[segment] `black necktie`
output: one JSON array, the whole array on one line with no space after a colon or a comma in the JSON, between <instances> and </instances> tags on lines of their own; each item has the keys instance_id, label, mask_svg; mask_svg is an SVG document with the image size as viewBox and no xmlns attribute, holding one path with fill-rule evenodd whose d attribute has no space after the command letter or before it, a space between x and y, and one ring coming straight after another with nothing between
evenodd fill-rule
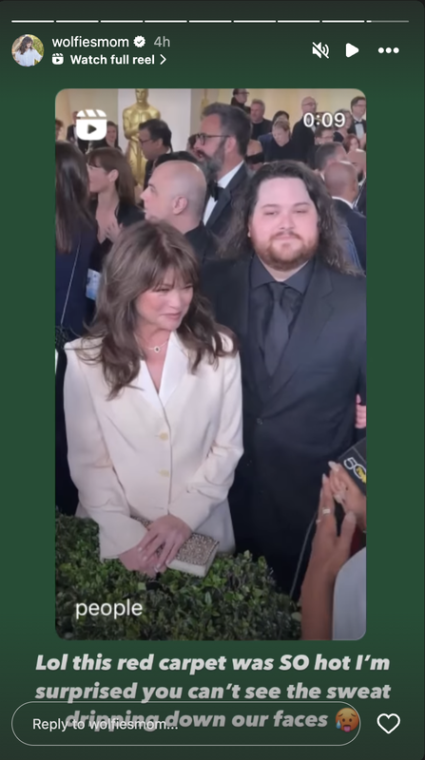
<instances>
[{"instance_id":1,"label":"black necktie","mask_svg":"<svg viewBox=\"0 0 425 760\"><path fill-rule=\"evenodd\" d=\"M269 320L267 324L264 343L264 357L266 369L270 377L274 375L289 337L289 321L282 304L283 296L285 287L284 283L274 282L269 284L268 287L271 295L272 307Z\"/></svg>"}]
</instances>

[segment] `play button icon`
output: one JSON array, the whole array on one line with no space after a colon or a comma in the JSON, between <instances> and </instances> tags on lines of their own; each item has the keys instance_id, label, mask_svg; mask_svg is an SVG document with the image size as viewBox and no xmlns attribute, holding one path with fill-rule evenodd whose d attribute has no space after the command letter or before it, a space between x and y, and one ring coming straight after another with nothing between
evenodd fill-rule
<instances>
[{"instance_id":1,"label":"play button icon","mask_svg":"<svg viewBox=\"0 0 425 760\"><path fill-rule=\"evenodd\" d=\"M350 57L354 55L359 52L359 48L358 48L353 45L349 43L347 43L346 46L346 57Z\"/></svg>"}]
</instances>

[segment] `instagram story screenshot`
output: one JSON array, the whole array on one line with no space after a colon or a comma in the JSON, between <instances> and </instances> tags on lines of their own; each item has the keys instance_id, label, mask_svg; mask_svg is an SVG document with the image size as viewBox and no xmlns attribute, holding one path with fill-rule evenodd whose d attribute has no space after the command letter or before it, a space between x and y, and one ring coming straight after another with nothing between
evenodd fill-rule
<instances>
[{"instance_id":1,"label":"instagram story screenshot","mask_svg":"<svg viewBox=\"0 0 425 760\"><path fill-rule=\"evenodd\" d=\"M7 757L91 757L98 750L104 758L181 756L232 759L238 746L247 760L282 758L424 759L424 520L423 459L424 153L423 5L418 2L223 2L26 2L0 3L3 147L3 503L3 741Z\"/></svg>"}]
</instances>

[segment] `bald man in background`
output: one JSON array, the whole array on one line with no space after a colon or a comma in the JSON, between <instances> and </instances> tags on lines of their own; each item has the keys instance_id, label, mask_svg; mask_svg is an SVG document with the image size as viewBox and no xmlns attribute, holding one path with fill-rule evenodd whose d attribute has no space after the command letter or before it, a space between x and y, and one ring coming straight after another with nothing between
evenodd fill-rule
<instances>
[{"instance_id":1,"label":"bald man in background","mask_svg":"<svg viewBox=\"0 0 425 760\"><path fill-rule=\"evenodd\" d=\"M324 178L326 186L330 195L332 196L337 213L346 223L351 233L363 271L366 272L366 217L354 209L354 205L359 193L359 188L356 167L348 161L331 162L325 170Z\"/></svg>"},{"instance_id":2,"label":"bald man in background","mask_svg":"<svg viewBox=\"0 0 425 760\"><path fill-rule=\"evenodd\" d=\"M356 168L359 185L359 193L355 203L356 210L366 216L366 152L361 149L356 149L349 152L346 159Z\"/></svg>"},{"instance_id":3,"label":"bald man in background","mask_svg":"<svg viewBox=\"0 0 425 760\"><path fill-rule=\"evenodd\" d=\"M192 246L197 256L200 265L216 257L217 241L213 233L204 226L202 220L207 192L207 184L203 171L194 163L184 160L172 160L159 164L154 170L151 176L147 187L140 196L144 203L146 219L151 220L158 220L165 221L184 235Z\"/></svg>"}]
</instances>

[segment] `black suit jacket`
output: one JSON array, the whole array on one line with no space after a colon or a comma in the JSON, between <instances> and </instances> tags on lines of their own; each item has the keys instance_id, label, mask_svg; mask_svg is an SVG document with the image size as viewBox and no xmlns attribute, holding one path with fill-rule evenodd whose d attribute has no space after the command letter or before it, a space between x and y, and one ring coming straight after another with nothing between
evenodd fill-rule
<instances>
[{"instance_id":1,"label":"black suit jacket","mask_svg":"<svg viewBox=\"0 0 425 760\"><path fill-rule=\"evenodd\" d=\"M363 271L366 271L366 225L367 227L366 217L364 216L356 210L351 208L343 201L336 199L334 202L337 213L340 217L344 219L352 235Z\"/></svg>"},{"instance_id":2,"label":"black suit jacket","mask_svg":"<svg viewBox=\"0 0 425 760\"><path fill-rule=\"evenodd\" d=\"M216 259L218 245L218 241L211 231L205 227L205 226L202 222L198 227L185 234L185 237L192 246L196 254L199 264L202 265L208 261Z\"/></svg>"},{"instance_id":3,"label":"black suit jacket","mask_svg":"<svg viewBox=\"0 0 425 760\"><path fill-rule=\"evenodd\" d=\"M146 189L148 185L150 178L152 175L154 167L154 161L150 160L146 163L145 169L144 188L145 189Z\"/></svg>"},{"instance_id":4,"label":"black suit jacket","mask_svg":"<svg viewBox=\"0 0 425 760\"><path fill-rule=\"evenodd\" d=\"M359 195L357 199L355 207L358 212L365 216L366 216L366 205L367 195L366 178L360 190Z\"/></svg>"},{"instance_id":5,"label":"black suit jacket","mask_svg":"<svg viewBox=\"0 0 425 760\"><path fill-rule=\"evenodd\" d=\"M89 141L85 141L78 138L75 142L74 131L74 125L70 125L67 129L66 140L75 144L76 143L81 151L81 152L86 153L89 147Z\"/></svg>"},{"instance_id":6,"label":"black suit jacket","mask_svg":"<svg viewBox=\"0 0 425 760\"><path fill-rule=\"evenodd\" d=\"M352 126L346 131L350 134L352 134L356 135L355 123L354 120ZM367 123L365 119L362 119L361 122L363 126L364 132L365 135L367 131Z\"/></svg>"},{"instance_id":7,"label":"black suit jacket","mask_svg":"<svg viewBox=\"0 0 425 760\"><path fill-rule=\"evenodd\" d=\"M310 152L310 149L314 147L314 134L311 128L307 127L301 119L294 126L292 133L292 140L297 149L297 153L300 155L300 159L306 163Z\"/></svg>"},{"instance_id":8,"label":"black suit jacket","mask_svg":"<svg viewBox=\"0 0 425 760\"><path fill-rule=\"evenodd\" d=\"M206 227L216 236L220 238L229 226L232 216L234 204L248 182L252 175L248 168L243 164L233 178L229 184L222 192L211 214L206 223Z\"/></svg>"},{"instance_id":9,"label":"black suit jacket","mask_svg":"<svg viewBox=\"0 0 425 760\"><path fill-rule=\"evenodd\" d=\"M329 472L328 461L335 461L355 440L355 401L357 392L366 404L366 335L365 278L340 274L316 260L309 286L279 367L272 381L259 388L258 371L252 360L252 342L255 338L249 328L250 258L235 261L217 261L205 266L202 273L202 290L211 302L218 322L234 331L239 340L242 369L244 424L244 454L239 464L229 500L238 551L250 550L256 556L265 556L283 590L289 593L293 585L303 545L307 535L307 545L294 593L298 596L309 555L309 545L314 529L322 475Z\"/></svg>"}]
</instances>

